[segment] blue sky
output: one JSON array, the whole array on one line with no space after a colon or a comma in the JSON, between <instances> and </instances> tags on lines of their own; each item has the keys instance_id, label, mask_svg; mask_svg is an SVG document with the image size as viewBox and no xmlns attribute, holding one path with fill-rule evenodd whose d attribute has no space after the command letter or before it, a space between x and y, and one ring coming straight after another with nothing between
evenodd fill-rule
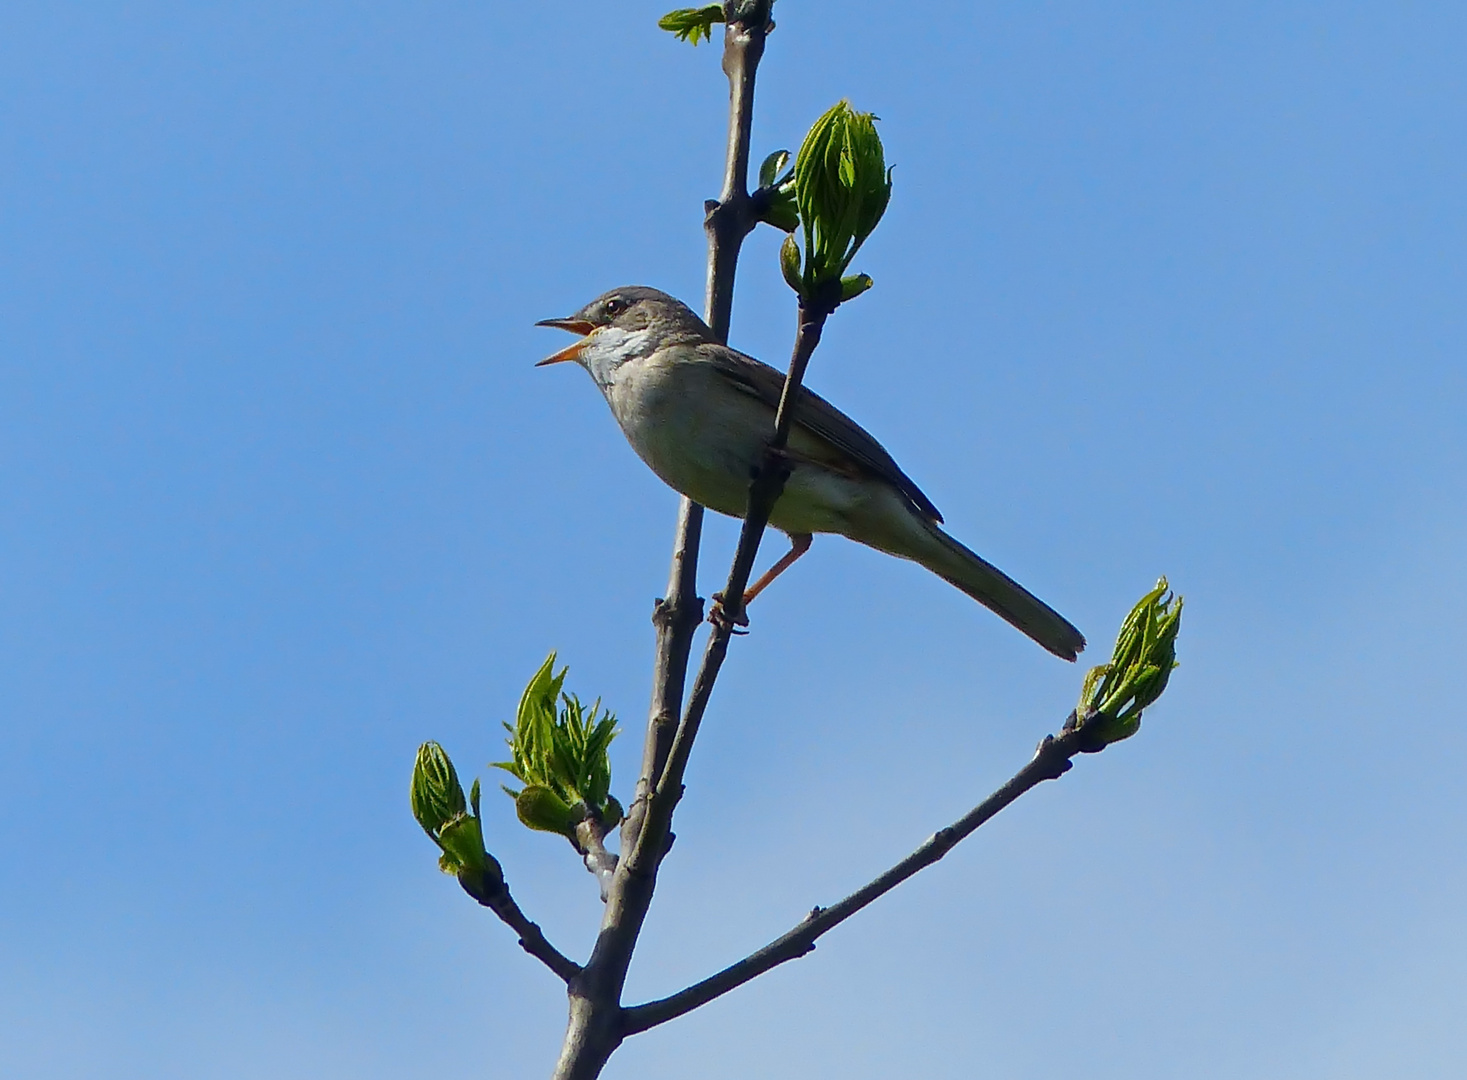
<instances>
[{"instance_id":1,"label":"blue sky","mask_svg":"<svg viewBox=\"0 0 1467 1080\"><path fill-rule=\"evenodd\" d=\"M559 649L573 688L623 716L613 790L631 785L648 693L651 601L664 582L676 499L631 454L584 374L530 366L563 340L534 326L617 284L649 283L699 302L704 252L699 214L721 170L725 88L713 49L690 49L654 29L661 4L53 4L9 7L0 39L0 979L0 1073L23 1079L548 1075L565 1017L560 987L442 875L407 809L407 774L418 742L437 737L468 775L502 754L499 726L548 650ZM606 1076L1455 1077L1467 1052L1462 692L1467 596L1467 122L1460 4L923 4L783 0L759 84L755 155L795 145L812 119L842 95L877 113L896 181L890 212L857 261L877 287L832 320L808 381L871 428L944 511L952 531L1074 619L1102 655L1127 606L1163 571L1188 598L1179 672L1138 735L1030 795L937 866L824 939L815 954L619 1051ZM877 873L999 784L1072 706L1082 671L1057 661L921 569L828 537L760 603L717 688L629 996L659 996L732 961ZM584 956L600 913L594 886L563 842L525 832L491 791L488 830L517 895L565 951ZM788 355L794 312L767 229L746 247L732 343L778 364ZM710 523L703 592L719 584L736 532Z\"/></svg>"}]
</instances>

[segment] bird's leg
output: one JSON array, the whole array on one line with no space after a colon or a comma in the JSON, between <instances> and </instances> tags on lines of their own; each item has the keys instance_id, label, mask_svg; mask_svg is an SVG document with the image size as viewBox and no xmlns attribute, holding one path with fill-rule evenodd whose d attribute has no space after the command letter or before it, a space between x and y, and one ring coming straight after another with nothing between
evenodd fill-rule
<instances>
[{"instance_id":1,"label":"bird's leg","mask_svg":"<svg viewBox=\"0 0 1467 1080\"><path fill-rule=\"evenodd\" d=\"M750 587L744 592L738 615L733 619L734 625L745 626L749 623L744 610L752 600L810 549L813 538L810 533L790 534L791 549L783 556ZM715 592L713 597L715 604L709 620L714 621L728 617L722 606L723 596Z\"/></svg>"},{"instance_id":2,"label":"bird's leg","mask_svg":"<svg viewBox=\"0 0 1467 1080\"><path fill-rule=\"evenodd\" d=\"M810 549L813 538L811 534L796 534L790 536L791 549L782 557L751 587L744 593L742 605L746 606L760 593Z\"/></svg>"}]
</instances>

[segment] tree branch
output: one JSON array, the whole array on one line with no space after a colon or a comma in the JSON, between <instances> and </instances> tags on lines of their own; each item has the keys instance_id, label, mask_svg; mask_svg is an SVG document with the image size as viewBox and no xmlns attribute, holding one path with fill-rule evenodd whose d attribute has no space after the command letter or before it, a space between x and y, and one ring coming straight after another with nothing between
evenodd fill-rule
<instances>
[{"instance_id":1,"label":"tree branch","mask_svg":"<svg viewBox=\"0 0 1467 1080\"><path fill-rule=\"evenodd\" d=\"M481 905L490 909L507 925L518 934L520 946L528 953L541 961L553 972L569 985L583 971L582 967L557 950L548 940L539 926L528 918L514 900L502 878L486 874L476 880L470 872L458 876L464 890Z\"/></svg>"},{"instance_id":2,"label":"tree branch","mask_svg":"<svg viewBox=\"0 0 1467 1080\"><path fill-rule=\"evenodd\" d=\"M1093 735L1098 716L1093 714L1080 723L1072 713L1060 736L1046 736L1027 765L978 806L950 826L935 833L913 853L852 894L828 908L815 907L801 923L770 944L716 974L668 997L624 1010L624 1034L636 1034L686 1014L789 960L797 959L814 950L816 939L913 875L943 858L951 849L1015 800L1045 780L1056 779L1071 768L1073 755L1098 749Z\"/></svg>"},{"instance_id":3,"label":"tree branch","mask_svg":"<svg viewBox=\"0 0 1467 1080\"><path fill-rule=\"evenodd\" d=\"M621 831L621 851L632 851L640 834L653 786L663 767L680 715L692 638L703 619L702 599L696 594L696 575L704 508L683 497L680 507L666 599L657 599L652 616L656 634L652 700L639 779Z\"/></svg>"},{"instance_id":4,"label":"tree branch","mask_svg":"<svg viewBox=\"0 0 1467 1080\"><path fill-rule=\"evenodd\" d=\"M749 5L750 11L732 14L726 26L723 68L731 86L725 170L719 199L706 201L704 225L708 246L705 304L705 320L720 343L728 342L736 271L742 243L757 224L757 210L747 189L755 80L768 31L768 2ZM641 831L648 799L664 767L680 714L693 635L703 619L702 603L696 592L696 575L704 508L684 497L681 501L667 596L656 604L653 617L657 632L652 701L641 775L623 831L623 852L632 850Z\"/></svg>"},{"instance_id":5,"label":"tree branch","mask_svg":"<svg viewBox=\"0 0 1467 1080\"><path fill-rule=\"evenodd\" d=\"M685 498L681 504L667 596L654 609L657 638L653 693L641 774L622 834L622 855L612 879L600 933L587 965L569 981L570 1017L554 1080L593 1080L624 1037L621 994L630 960L651 901L657 869L669 843L668 817L649 829L656 782L663 773L678 729L692 637L702 621L702 604L696 593L696 570L704 509ZM723 65L730 87L728 146L720 200L705 204L705 229L709 244L706 320L719 341L727 341L736 267L742 241L756 224L747 184L755 77L769 27L770 0L731 0L726 6ZM640 860L628 856L644 852Z\"/></svg>"}]
</instances>

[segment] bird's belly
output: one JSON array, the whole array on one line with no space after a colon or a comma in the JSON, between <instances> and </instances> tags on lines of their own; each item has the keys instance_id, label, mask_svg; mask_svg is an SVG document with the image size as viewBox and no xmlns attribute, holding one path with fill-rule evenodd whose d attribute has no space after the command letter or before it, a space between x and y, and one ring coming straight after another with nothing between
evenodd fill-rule
<instances>
[{"instance_id":1,"label":"bird's belly","mask_svg":"<svg viewBox=\"0 0 1467 1080\"><path fill-rule=\"evenodd\" d=\"M774 506L770 519L773 525L789 534L810 533L839 533L852 536L852 523L872 492L871 482L863 479L853 479L815 465L795 464L780 498Z\"/></svg>"},{"instance_id":2,"label":"bird's belly","mask_svg":"<svg viewBox=\"0 0 1467 1080\"><path fill-rule=\"evenodd\" d=\"M663 481L695 502L731 517L744 516L750 483L773 429L774 413L766 404L732 387L717 372L696 363L659 363L654 359L619 378L607 393L608 402L632 447ZM868 481L846 477L816 465L797 461L771 516L771 523L789 533L845 532L849 513L865 498ZM793 448L797 450L804 432L792 432Z\"/></svg>"}]
</instances>

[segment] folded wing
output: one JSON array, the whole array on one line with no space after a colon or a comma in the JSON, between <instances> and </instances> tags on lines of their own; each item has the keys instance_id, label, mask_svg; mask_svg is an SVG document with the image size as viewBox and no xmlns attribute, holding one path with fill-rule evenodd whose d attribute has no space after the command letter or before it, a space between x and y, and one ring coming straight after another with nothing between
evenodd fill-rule
<instances>
[{"instance_id":1,"label":"folded wing","mask_svg":"<svg viewBox=\"0 0 1467 1080\"><path fill-rule=\"evenodd\" d=\"M895 487L921 516L936 522L944 520L935 505L901 469L877 440L858 424L814 392L802 387L795 404L793 423L827 443L840 455ZM766 403L772 409L777 408L784 384L785 374L756 359L724 346L709 344L699 350L734 386Z\"/></svg>"}]
</instances>

